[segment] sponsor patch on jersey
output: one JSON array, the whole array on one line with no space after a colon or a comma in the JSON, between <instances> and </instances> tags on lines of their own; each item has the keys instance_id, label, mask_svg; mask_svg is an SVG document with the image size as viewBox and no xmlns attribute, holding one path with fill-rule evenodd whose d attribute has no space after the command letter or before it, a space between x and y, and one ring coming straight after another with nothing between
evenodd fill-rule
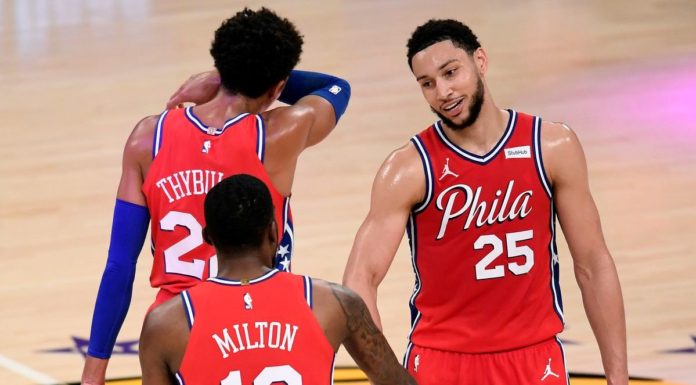
<instances>
[{"instance_id":1,"label":"sponsor patch on jersey","mask_svg":"<svg viewBox=\"0 0 696 385\"><path fill-rule=\"evenodd\" d=\"M506 159L517 158L531 158L531 153L530 146L521 146L519 147L506 148L505 151L505 157Z\"/></svg>"}]
</instances>

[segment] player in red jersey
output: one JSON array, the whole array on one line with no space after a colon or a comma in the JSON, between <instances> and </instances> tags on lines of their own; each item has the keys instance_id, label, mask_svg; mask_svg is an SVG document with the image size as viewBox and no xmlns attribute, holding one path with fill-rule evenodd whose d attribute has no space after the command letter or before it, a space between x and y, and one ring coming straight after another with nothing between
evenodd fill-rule
<instances>
[{"instance_id":1,"label":"player in red jersey","mask_svg":"<svg viewBox=\"0 0 696 385\"><path fill-rule=\"evenodd\" d=\"M229 177L213 187L205 199L205 241L215 246L219 260L219 275L188 290L150 312L146 319L140 339L140 356L144 385L165 384L220 384L227 385L284 383L290 385L313 384L332 384L335 353L342 343L374 384L416 384L401 366L382 334L374 324L365 305L357 294L339 285L272 269L277 242L277 234L271 197L268 189L259 179L243 174Z\"/></svg>"},{"instance_id":2,"label":"player in red jersey","mask_svg":"<svg viewBox=\"0 0 696 385\"><path fill-rule=\"evenodd\" d=\"M254 175L266 183L272 193L280 242L275 261L277 268L289 270L292 241L292 226L288 201L298 157L304 149L319 142L331 132L346 107L350 92L348 82L330 75L292 70L300 58L302 38L291 22L262 7L259 11L245 9L223 23L216 33L210 51L217 69L218 83L206 103L183 109L167 110L159 116L147 117L137 124L125 146L122 177L118 188L110 248L95 307L89 346L82 379L84 384L103 384L108 360L129 306L136 264L150 221L154 262L150 280L152 286L160 289L153 307L215 274L216 264L214 249L202 241L201 230L205 224L202 211L205 194L225 176L241 172ZM266 111L277 98L291 105Z\"/></svg>"},{"instance_id":3,"label":"player in red jersey","mask_svg":"<svg viewBox=\"0 0 696 385\"><path fill-rule=\"evenodd\" d=\"M470 29L456 20L431 20L415 30L408 43L408 62L428 104L441 119L391 154L385 161L374 180L370 210L355 239L344 277L344 283L362 296L379 325L376 303L377 288L391 264L406 227L409 239L416 282L411 300L412 326L404 364L420 384L567 384L567 372L562 349L556 335L563 330L563 314L558 282L558 258L555 241L555 221L558 216L570 248L587 315L598 342L609 384L627 384L626 336L622 294L614 263L603 238L598 213L589 189L585 157L576 135L564 124L542 122L541 118L497 108L485 81L489 58Z\"/></svg>"}]
</instances>

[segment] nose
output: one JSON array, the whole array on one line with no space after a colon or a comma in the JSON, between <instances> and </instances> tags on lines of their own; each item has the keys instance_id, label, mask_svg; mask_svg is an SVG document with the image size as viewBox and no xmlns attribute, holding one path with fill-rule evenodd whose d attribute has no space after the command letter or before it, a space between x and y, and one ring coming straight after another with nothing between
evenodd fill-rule
<instances>
[{"instance_id":1,"label":"nose","mask_svg":"<svg viewBox=\"0 0 696 385\"><path fill-rule=\"evenodd\" d=\"M450 86L450 83L445 81L439 81L436 85L436 95L438 99L438 100L445 101L449 99L449 95L453 92Z\"/></svg>"}]
</instances>

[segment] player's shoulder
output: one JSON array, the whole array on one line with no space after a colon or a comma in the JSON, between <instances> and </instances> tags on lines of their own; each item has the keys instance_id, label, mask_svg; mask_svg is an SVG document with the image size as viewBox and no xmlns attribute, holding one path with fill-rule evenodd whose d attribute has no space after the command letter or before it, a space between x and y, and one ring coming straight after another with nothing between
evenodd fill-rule
<instances>
[{"instance_id":1,"label":"player's shoulder","mask_svg":"<svg viewBox=\"0 0 696 385\"><path fill-rule=\"evenodd\" d=\"M180 333L182 329L186 327L186 316L184 307L181 297L177 295L151 310L146 317L143 328L143 332L147 331L163 335Z\"/></svg>"},{"instance_id":2,"label":"player's shoulder","mask_svg":"<svg viewBox=\"0 0 696 385\"><path fill-rule=\"evenodd\" d=\"M135 126L127 140L125 151L132 154L144 154L148 155L151 154L155 129L157 125L159 117L156 115L152 115L141 119Z\"/></svg>"},{"instance_id":3,"label":"player's shoulder","mask_svg":"<svg viewBox=\"0 0 696 385\"><path fill-rule=\"evenodd\" d=\"M313 291L316 302L326 305L330 304L337 308L341 309L343 314L347 317L356 312L356 310L365 307L364 301L362 299L358 294L349 288L334 282L313 278Z\"/></svg>"},{"instance_id":4,"label":"player's shoulder","mask_svg":"<svg viewBox=\"0 0 696 385\"><path fill-rule=\"evenodd\" d=\"M564 122L550 121L542 121L540 135L542 146L550 146L554 147L560 144L566 144L572 142L577 141L577 136L571 127Z\"/></svg>"}]
</instances>

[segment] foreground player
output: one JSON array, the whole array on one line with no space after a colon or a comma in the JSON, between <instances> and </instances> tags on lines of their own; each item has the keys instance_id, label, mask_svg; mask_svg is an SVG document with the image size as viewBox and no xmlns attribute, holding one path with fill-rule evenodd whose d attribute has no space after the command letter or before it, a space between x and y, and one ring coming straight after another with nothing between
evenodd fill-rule
<instances>
[{"instance_id":1,"label":"foreground player","mask_svg":"<svg viewBox=\"0 0 696 385\"><path fill-rule=\"evenodd\" d=\"M145 320L140 341L140 356L144 385L173 384L175 376L179 384L260 384L284 383L290 385L332 383L335 351L343 344L373 384L416 384L401 366L382 334L374 324L366 307L358 295L340 285L271 269L277 244L277 234L270 193L262 181L244 174L227 178L211 189L205 200L206 227L203 231L204 240L215 247L220 267L218 276L185 291L181 295L153 310Z\"/></svg>"},{"instance_id":2,"label":"foreground player","mask_svg":"<svg viewBox=\"0 0 696 385\"><path fill-rule=\"evenodd\" d=\"M328 75L290 70L298 63L303 40L292 23L263 8L258 11L245 9L223 23L216 32L211 51L223 87L217 87L209 102L194 107L166 111L158 117L147 117L136 126L126 144L123 159L123 171L118 190L108 259L95 306L89 347L82 378L83 384L103 384L107 362L129 306L137 258L142 247L150 218L154 261L150 279L152 287L160 288L154 306L207 278L216 275L216 261L213 248L203 242L200 229L204 226L203 201L208 190L225 176L242 172L256 176L268 185L275 204L275 219L279 225L277 237L282 240L275 263L278 268L288 270L292 243L292 229L289 210L289 199L298 157L304 149L319 142L331 132L347 105L350 89L345 81ZM293 105L265 111L280 95L280 100Z\"/></svg>"},{"instance_id":3,"label":"foreground player","mask_svg":"<svg viewBox=\"0 0 696 385\"><path fill-rule=\"evenodd\" d=\"M498 109L485 82L489 59L470 28L455 20L431 20L415 30L408 43L408 62L429 106L441 118L387 158L374 180L370 210L355 239L344 277L344 284L361 294L378 325L377 288L389 269L406 227L417 281L411 298L412 326L404 364L420 384L567 384L567 370L560 341L556 337L564 325L558 277L559 268L555 240L555 219L557 213L570 249L587 316L598 342L609 384L627 385L626 333L622 295L614 262L604 242L598 213L589 189L585 157L576 135L566 126L511 110Z\"/></svg>"}]
</instances>

